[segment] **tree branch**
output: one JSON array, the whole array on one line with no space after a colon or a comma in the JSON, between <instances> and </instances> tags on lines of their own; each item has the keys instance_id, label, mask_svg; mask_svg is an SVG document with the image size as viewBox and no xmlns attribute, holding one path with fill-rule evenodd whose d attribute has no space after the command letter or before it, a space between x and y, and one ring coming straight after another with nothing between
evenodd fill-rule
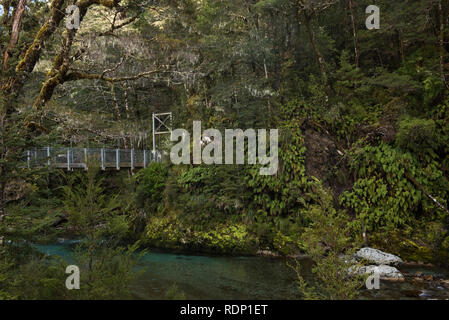
<instances>
[{"instance_id":1,"label":"tree branch","mask_svg":"<svg viewBox=\"0 0 449 320\"><path fill-rule=\"evenodd\" d=\"M38 60L45 41L52 35L61 21L65 16L64 12L62 8L64 1L62 0L53 0L50 7L50 16L41 28L36 35L32 44L30 45L21 61L17 64L16 71L18 72L22 72L24 71L30 73L33 69Z\"/></svg>"},{"instance_id":2,"label":"tree branch","mask_svg":"<svg viewBox=\"0 0 449 320\"><path fill-rule=\"evenodd\" d=\"M161 70L150 70L152 71L148 71L137 74L132 76L116 77L106 77L104 76L105 72L104 72L100 74L91 74L77 71L67 74L65 78L64 77L64 82L69 81L75 81L85 79L92 79L101 80L112 83L126 81L130 81L140 79L159 72Z\"/></svg>"},{"instance_id":3,"label":"tree branch","mask_svg":"<svg viewBox=\"0 0 449 320\"><path fill-rule=\"evenodd\" d=\"M140 15L140 13L139 13L120 24L119 25L115 25L115 16L113 22L111 25L111 29L107 31L100 33L99 36L112 35L114 31L119 29L125 26L130 24L136 20Z\"/></svg>"},{"instance_id":4,"label":"tree branch","mask_svg":"<svg viewBox=\"0 0 449 320\"><path fill-rule=\"evenodd\" d=\"M433 196L425 190L423 186L407 172L405 172L405 176L419 189L430 199L439 207L447 213L449 213L449 210L442 204Z\"/></svg>"},{"instance_id":5,"label":"tree branch","mask_svg":"<svg viewBox=\"0 0 449 320\"><path fill-rule=\"evenodd\" d=\"M39 95L36 99L33 106L34 109L39 110L51 97L56 87L64 82L66 75L69 70L69 68L73 61L70 57L70 52L74 38L78 30L74 28L75 29L65 29L64 36L65 41L62 48L54 60L52 68L48 74L46 80L42 85ZM102 5L108 8L113 8L118 6L121 0L80 0L76 3L79 9L80 24L84 18L90 6L97 4L98 5Z\"/></svg>"}]
</instances>

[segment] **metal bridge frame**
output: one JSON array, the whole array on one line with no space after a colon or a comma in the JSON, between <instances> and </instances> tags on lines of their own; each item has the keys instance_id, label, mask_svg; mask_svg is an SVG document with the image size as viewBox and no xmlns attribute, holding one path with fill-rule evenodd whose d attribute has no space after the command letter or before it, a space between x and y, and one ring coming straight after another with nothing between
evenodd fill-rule
<instances>
[{"instance_id":1,"label":"metal bridge frame","mask_svg":"<svg viewBox=\"0 0 449 320\"><path fill-rule=\"evenodd\" d=\"M173 119L172 112L168 112L164 113L154 113L152 114L152 118L153 148L153 152L156 153L156 135L167 134L171 134L172 128L172 121Z\"/></svg>"},{"instance_id":2,"label":"metal bridge frame","mask_svg":"<svg viewBox=\"0 0 449 320\"><path fill-rule=\"evenodd\" d=\"M88 166L88 161L98 161L102 170L111 169L119 170L122 168L128 168L132 169L139 168L146 168L152 162L162 162L162 153L158 152L154 152L147 150L121 149L91 148L55 148L47 147L43 149L28 150L26 153L28 168L35 167L50 166L68 170L79 169L83 169L87 170Z\"/></svg>"},{"instance_id":3,"label":"metal bridge frame","mask_svg":"<svg viewBox=\"0 0 449 320\"><path fill-rule=\"evenodd\" d=\"M45 165L70 170L81 168L87 170L88 159L98 161L101 165L101 169L104 170L111 168L118 170L122 168L128 168L132 169L139 168L146 168L150 162L162 162L162 153L157 151L156 142L156 135L170 134L172 130L172 123L173 119L172 112L164 113L152 113L153 150L116 149L96 148L54 148L48 147L41 149L28 150L26 153L28 168L35 167L41 167Z\"/></svg>"}]
</instances>

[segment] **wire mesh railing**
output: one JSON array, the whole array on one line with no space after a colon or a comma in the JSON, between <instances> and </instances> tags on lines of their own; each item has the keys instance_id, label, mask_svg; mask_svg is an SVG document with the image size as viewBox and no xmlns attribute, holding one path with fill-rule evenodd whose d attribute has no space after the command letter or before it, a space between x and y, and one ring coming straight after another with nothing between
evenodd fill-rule
<instances>
[{"instance_id":1,"label":"wire mesh railing","mask_svg":"<svg viewBox=\"0 0 449 320\"><path fill-rule=\"evenodd\" d=\"M69 170L77 168L87 169L89 161L99 163L102 169L113 168L119 170L122 168L146 168L152 162L162 162L162 153L158 151L154 152L149 150L119 149L97 148L59 148L48 147L44 148L26 151L26 162L28 168L34 167L51 166Z\"/></svg>"}]
</instances>

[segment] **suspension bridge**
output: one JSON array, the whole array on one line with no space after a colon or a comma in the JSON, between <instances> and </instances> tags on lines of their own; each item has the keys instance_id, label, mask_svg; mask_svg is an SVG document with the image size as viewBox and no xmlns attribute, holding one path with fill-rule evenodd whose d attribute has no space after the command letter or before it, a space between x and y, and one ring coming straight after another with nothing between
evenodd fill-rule
<instances>
[{"instance_id":1,"label":"suspension bridge","mask_svg":"<svg viewBox=\"0 0 449 320\"><path fill-rule=\"evenodd\" d=\"M92 162L99 163L102 170L111 170L146 168L152 162L161 162L163 154L157 150L156 141L156 135L170 134L171 130L172 116L170 111L165 113L152 113L153 150L147 150L100 148L58 148L52 147L38 148L26 151L26 167L31 168L42 167L47 166L55 168L70 170L77 169L88 169L88 164Z\"/></svg>"},{"instance_id":2,"label":"suspension bridge","mask_svg":"<svg viewBox=\"0 0 449 320\"><path fill-rule=\"evenodd\" d=\"M26 152L26 160L28 168L32 168L48 166L50 167L69 170L78 169L83 169L87 170L89 162L94 162L99 164L102 170L111 170L146 168L152 162L162 162L162 153L159 151L124 149L92 148L57 148L47 147L45 148L30 150Z\"/></svg>"}]
</instances>

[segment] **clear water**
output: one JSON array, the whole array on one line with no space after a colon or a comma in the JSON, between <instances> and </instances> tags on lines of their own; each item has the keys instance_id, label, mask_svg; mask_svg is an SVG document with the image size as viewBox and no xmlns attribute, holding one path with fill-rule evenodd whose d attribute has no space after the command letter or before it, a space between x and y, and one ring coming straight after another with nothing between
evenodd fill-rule
<instances>
[{"instance_id":1,"label":"clear water","mask_svg":"<svg viewBox=\"0 0 449 320\"><path fill-rule=\"evenodd\" d=\"M163 253L148 253L141 263L147 266L145 273L134 286L136 297L146 299L157 299L164 295L168 286L176 284L180 291L184 292L187 299L296 299L298 293L294 284L295 277L292 271L283 260L257 257L219 257L178 255Z\"/></svg>"},{"instance_id":2,"label":"clear water","mask_svg":"<svg viewBox=\"0 0 449 320\"><path fill-rule=\"evenodd\" d=\"M295 299L301 299L295 283L295 273L287 265L286 260L258 257L204 256L157 252L150 252L143 256L138 267L142 272L132 285L133 298L138 299L164 299L168 288L176 284L179 292L183 292L186 299L264 299L268 300ZM406 281L401 283L381 282L381 290L364 290L360 299L449 299L449 290L437 281L416 282L412 276L406 276ZM61 243L49 245L35 245L41 252L62 257L71 262L71 252L77 241L65 241ZM442 278L449 279L447 270L425 267L404 267L399 270L406 275L413 275L416 271ZM305 277L311 279L310 266L310 261L301 260L302 268L305 272Z\"/></svg>"}]
</instances>

